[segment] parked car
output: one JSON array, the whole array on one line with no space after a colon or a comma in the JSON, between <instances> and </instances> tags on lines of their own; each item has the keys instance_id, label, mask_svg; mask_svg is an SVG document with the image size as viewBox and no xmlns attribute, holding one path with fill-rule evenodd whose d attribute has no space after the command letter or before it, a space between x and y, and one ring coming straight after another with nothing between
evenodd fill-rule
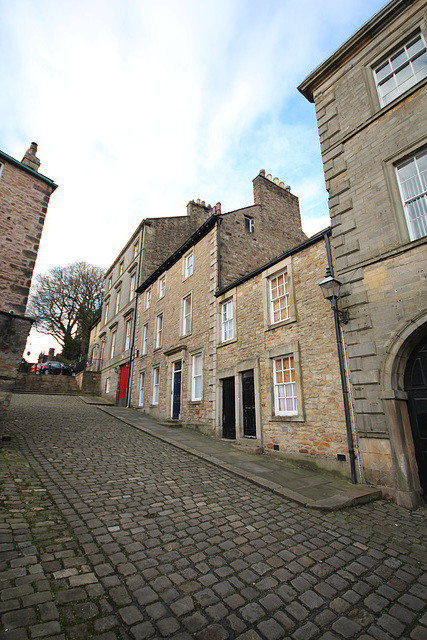
<instances>
[{"instance_id":1,"label":"parked car","mask_svg":"<svg viewBox=\"0 0 427 640\"><path fill-rule=\"evenodd\" d=\"M74 370L70 367L60 362L47 362L41 365L40 374L66 375L70 376L74 374Z\"/></svg>"},{"instance_id":2,"label":"parked car","mask_svg":"<svg viewBox=\"0 0 427 640\"><path fill-rule=\"evenodd\" d=\"M30 373L40 373L40 371L42 364L40 363L35 363L37 364L33 364L30 369Z\"/></svg>"}]
</instances>

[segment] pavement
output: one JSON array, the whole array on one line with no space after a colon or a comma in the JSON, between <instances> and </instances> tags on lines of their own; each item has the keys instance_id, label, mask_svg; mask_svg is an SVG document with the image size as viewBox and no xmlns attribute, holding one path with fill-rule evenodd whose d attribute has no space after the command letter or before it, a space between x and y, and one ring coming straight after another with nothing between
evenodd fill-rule
<instances>
[{"instance_id":1,"label":"pavement","mask_svg":"<svg viewBox=\"0 0 427 640\"><path fill-rule=\"evenodd\" d=\"M0 452L0 640L283 640L427 640L427 509L411 512L384 500L328 511L309 508L243 476L232 473L216 460L182 450L192 442L171 443L152 434L156 424L139 429L77 397L15 394L4 425L9 436ZM134 414L125 411L126 422ZM241 468L246 458L237 457ZM253 465L260 456L252 456Z\"/></svg>"},{"instance_id":2,"label":"pavement","mask_svg":"<svg viewBox=\"0 0 427 640\"><path fill-rule=\"evenodd\" d=\"M82 396L82 401L97 405L103 411L125 423L189 453L275 493L307 507L329 511L340 509L380 499L382 495L380 490L368 485L355 485L330 473L312 469L268 455L258 455L236 447L231 441L214 439L184 425L177 423L159 421L135 409L109 406L92 398Z\"/></svg>"}]
</instances>

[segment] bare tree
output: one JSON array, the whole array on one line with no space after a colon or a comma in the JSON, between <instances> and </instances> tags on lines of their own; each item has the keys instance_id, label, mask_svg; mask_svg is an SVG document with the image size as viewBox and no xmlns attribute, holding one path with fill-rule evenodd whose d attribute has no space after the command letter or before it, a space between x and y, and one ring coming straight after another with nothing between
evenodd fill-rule
<instances>
[{"instance_id":1,"label":"bare tree","mask_svg":"<svg viewBox=\"0 0 427 640\"><path fill-rule=\"evenodd\" d=\"M59 266L52 269L45 274L38 275L32 289L27 314L35 318L35 325L40 332L53 336L63 347L62 356L70 360L77 358L87 350L90 326L96 318L100 311L102 303L104 275L105 270L82 261L63 267Z\"/></svg>"}]
</instances>

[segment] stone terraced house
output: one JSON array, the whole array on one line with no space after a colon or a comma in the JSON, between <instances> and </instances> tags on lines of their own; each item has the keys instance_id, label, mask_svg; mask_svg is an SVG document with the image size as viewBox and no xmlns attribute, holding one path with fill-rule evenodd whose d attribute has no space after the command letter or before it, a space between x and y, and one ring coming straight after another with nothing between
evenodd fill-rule
<instances>
[{"instance_id":1,"label":"stone terraced house","mask_svg":"<svg viewBox=\"0 0 427 640\"><path fill-rule=\"evenodd\" d=\"M350 317L345 329L357 432L365 479L383 488L385 495L408 507L418 506L422 489L427 490L427 87L427 5L425 0L392 0L303 81L299 89L308 100L315 103L332 225L332 244L336 260L336 275L343 284L342 303Z\"/></svg>"},{"instance_id":2,"label":"stone terraced house","mask_svg":"<svg viewBox=\"0 0 427 640\"><path fill-rule=\"evenodd\" d=\"M20 162L0 150L0 413L8 406L22 355L31 326L32 320L25 315L30 287L41 236L50 197L57 186L53 181L39 173L40 161L36 155L38 145L33 142Z\"/></svg>"},{"instance_id":3,"label":"stone terraced house","mask_svg":"<svg viewBox=\"0 0 427 640\"><path fill-rule=\"evenodd\" d=\"M213 212L201 226L140 285L132 384L131 405L162 420L179 420L215 437L233 440L239 445L301 460L314 460L321 466L348 474L347 444L340 382L332 316L318 286L328 264L328 230L308 240L301 230L298 200L285 186L260 172L254 181L254 205L228 213Z\"/></svg>"}]
</instances>

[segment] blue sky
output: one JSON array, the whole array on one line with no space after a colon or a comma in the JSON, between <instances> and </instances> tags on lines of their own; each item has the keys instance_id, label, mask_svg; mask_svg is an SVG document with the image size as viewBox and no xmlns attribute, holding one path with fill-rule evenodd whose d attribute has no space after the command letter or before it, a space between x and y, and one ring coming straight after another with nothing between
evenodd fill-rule
<instances>
[{"instance_id":1,"label":"blue sky","mask_svg":"<svg viewBox=\"0 0 427 640\"><path fill-rule=\"evenodd\" d=\"M0 62L2 86L0 97L0 149L20 160L32 140L39 144L40 171L60 185L50 202L35 272L81 260L108 267L143 217L185 214L188 200L199 198L213 205L220 200L224 212L252 204L252 181L261 168L284 181L300 199L303 228L309 236L329 224L327 205L314 107L297 92L298 84L385 3L381 0L265 0L261 3L251 0L63 0L0 0Z\"/></svg>"}]
</instances>

